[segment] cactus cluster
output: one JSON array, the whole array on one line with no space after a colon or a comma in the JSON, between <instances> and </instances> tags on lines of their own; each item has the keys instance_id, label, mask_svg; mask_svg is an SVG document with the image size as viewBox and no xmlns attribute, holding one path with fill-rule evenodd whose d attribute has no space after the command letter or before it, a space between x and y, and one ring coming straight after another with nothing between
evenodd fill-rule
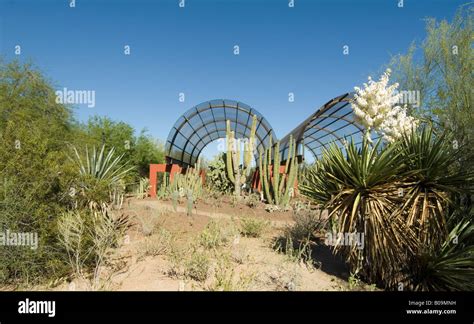
<instances>
[{"instance_id":1,"label":"cactus cluster","mask_svg":"<svg viewBox=\"0 0 474 324\"><path fill-rule=\"evenodd\" d=\"M170 184L169 193L178 192L180 197L186 197L190 192L195 202L202 195L203 187L201 175L200 159L199 158L194 168L187 168L185 173L183 174L178 173L174 175L173 181Z\"/></svg>"},{"instance_id":2,"label":"cactus cluster","mask_svg":"<svg viewBox=\"0 0 474 324\"><path fill-rule=\"evenodd\" d=\"M226 122L226 143L227 147L226 162L227 176L234 185L234 192L236 197L240 199L241 193L241 186L246 183L250 176L252 156L254 149L257 120L257 116L253 115L251 130L248 140L244 142L243 163L241 166L241 147L235 137L235 132L231 130L229 119Z\"/></svg>"},{"instance_id":3,"label":"cactus cluster","mask_svg":"<svg viewBox=\"0 0 474 324\"><path fill-rule=\"evenodd\" d=\"M227 172L226 158L226 154L227 153L223 152L218 155L211 161L208 163L206 175L206 183L208 187L215 191L222 193L230 193L233 189L233 184L228 177Z\"/></svg>"},{"instance_id":4,"label":"cactus cluster","mask_svg":"<svg viewBox=\"0 0 474 324\"><path fill-rule=\"evenodd\" d=\"M296 155L296 144L294 139L290 136L288 153L284 167L284 172L280 175L280 167L281 163L280 154L280 142L276 142L273 148L272 142L272 138L270 135L269 144L264 150L260 150L259 155L259 170L260 182L262 186L262 191L267 202L274 205L284 206L288 204L290 199L293 195L298 173L298 163Z\"/></svg>"}]
</instances>

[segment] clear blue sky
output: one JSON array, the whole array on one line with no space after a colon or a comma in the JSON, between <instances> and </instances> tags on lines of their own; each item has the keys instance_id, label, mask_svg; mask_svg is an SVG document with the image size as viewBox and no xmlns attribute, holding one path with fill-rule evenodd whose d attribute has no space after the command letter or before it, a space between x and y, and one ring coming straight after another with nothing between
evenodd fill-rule
<instances>
[{"instance_id":1,"label":"clear blue sky","mask_svg":"<svg viewBox=\"0 0 474 324\"><path fill-rule=\"evenodd\" d=\"M136 1L114 0L105 1L76 0L76 8L69 8L69 0L31 0L18 1L0 0L0 54L8 59L32 60L53 82L56 88L96 90L96 108L79 105L74 109L76 118L83 121L93 114L106 115L113 119L126 121L138 130L146 127L153 136L165 140L170 128L182 113L198 103L212 99L225 98L241 101L259 110L271 123L278 137L282 137L318 107L333 97L352 90L354 86L366 81L367 75L378 75L392 55L406 51L411 42L423 40L425 33L425 17L451 20L458 6L469 1L447 0L405 0L403 9L398 7L399 0L295 0L295 8L288 8L288 0L186 0L186 8L179 8L178 0ZM20 44L22 49L21 57L14 55L14 46ZM124 45L131 45L131 56L123 55ZM233 55L233 45L240 45L240 56ZM295 93L295 102L288 102L288 92ZM185 103L178 101L179 92L185 93ZM349 45L349 55L343 55L343 45Z\"/></svg>"}]
</instances>

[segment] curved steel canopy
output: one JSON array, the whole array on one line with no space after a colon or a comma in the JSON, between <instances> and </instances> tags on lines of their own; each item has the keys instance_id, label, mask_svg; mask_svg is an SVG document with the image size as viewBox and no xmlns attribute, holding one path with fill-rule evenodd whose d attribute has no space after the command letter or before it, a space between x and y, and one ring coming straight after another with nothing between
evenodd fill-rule
<instances>
[{"instance_id":1,"label":"curved steel canopy","mask_svg":"<svg viewBox=\"0 0 474 324\"><path fill-rule=\"evenodd\" d=\"M316 159L321 154L321 150L333 142L342 145L345 140L352 138L359 142L364 130L354 122L353 111L351 105L351 101L353 98L353 93L346 93L329 101L311 115L283 138L280 143L280 151L282 156L282 160L286 159L288 152L290 134L296 140L298 151L298 155L303 155L303 146L307 148L313 155Z\"/></svg>"},{"instance_id":2,"label":"curved steel canopy","mask_svg":"<svg viewBox=\"0 0 474 324\"><path fill-rule=\"evenodd\" d=\"M245 138L249 136L253 113L258 119L256 132L257 148L256 153L261 148L268 145L270 133L275 143L276 137L269 123L259 112L245 104L236 101L223 99L204 102L190 109L178 119L168 136L166 148L168 163L177 163L183 165L194 165L205 146L211 142L220 138L225 138L226 132L226 120L230 120L232 129L236 132L236 138ZM346 141L353 140L359 145L363 135L363 128L355 123L351 103L354 93L346 93L329 101L318 109L283 138L280 142L281 161L285 161L288 155L289 141L290 135L296 140L298 155L303 158L303 147L307 148L315 158L321 155L323 149L333 142L341 146Z\"/></svg>"},{"instance_id":3,"label":"curved steel canopy","mask_svg":"<svg viewBox=\"0 0 474 324\"><path fill-rule=\"evenodd\" d=\"M245 104L237 101L224 99L218 99L204 102L190 109L179 118L169 133L166 144L166 152L168 163L176 163L183 166L194 165L203 149L210 143L220 138L225 138L226 134L226 120L230 120L231 127L235 132L237 138L244 138L249 137L253 114L257 116L256 142L257 153L261 147L268 145L270 133L275 141L276 137L274 132L267 120L256 110Z\"/></svg>"}]
</instances>

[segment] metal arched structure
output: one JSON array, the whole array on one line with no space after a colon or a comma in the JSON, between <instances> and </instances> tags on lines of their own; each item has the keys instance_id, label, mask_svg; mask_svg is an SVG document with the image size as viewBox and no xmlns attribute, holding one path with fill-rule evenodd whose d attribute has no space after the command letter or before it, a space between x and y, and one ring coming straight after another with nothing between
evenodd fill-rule
<instances>
[{"instance_id":1,"label":"metal arched structure","mask_svg":"<svg viewBox=\"0 0 474 324\"><path fill-rule=\"evenodd\" d=\"M226 138L226 120L230 121L231 127L235 132L236 138L247 138L250 134L253 114L257 116L256 140L256 153L263 146L268 145L269 138L270 134L275 141L276 138L274 132L267 120L256 110L245 104L237 101L224 99L217 99L204 102L186 111L175 123L168 136L165 149L167 157L167 163L172 164L178 164L182 166L193 166L196 162L203 149L210 143L220 138Z\"/></svg>"},{"instance_id":2,"label":"metal arched structure","mask_svg":"<svg viewBox=\"0 0 474 324\"><path fill-rule=\"evenodd\" d=\"M342 145L346 139L348 142L351 138L357 142L360 142L363 134L363 130L361 126L357 125L354 120L351 104L353 97L353 93L346 93L329 101L317 110L282 139L280 143L280 151L282 156L282 160L286 159L288 152L290 135L296 140L298 155L303 155L303 146L307 148L313 155L316 159L321 154L321 150L333 142Z\"/></svg>"}]
</instances>

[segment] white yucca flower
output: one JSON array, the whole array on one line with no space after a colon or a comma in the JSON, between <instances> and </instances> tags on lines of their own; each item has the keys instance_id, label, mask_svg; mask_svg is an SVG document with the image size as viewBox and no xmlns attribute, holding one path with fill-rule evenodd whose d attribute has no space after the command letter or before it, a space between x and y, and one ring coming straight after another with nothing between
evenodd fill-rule
<instances>
[{"instance_id":1,"label":"white yucca flower","mask_svg":"<svg viewBox=\"0 0 474 324\"><path fill-rule=\"evenodd\" d=\"M381 77L379 81L374 81L369 75L368 82L363 84L365 88L354 87L355 91L354 99L352 105L356 122L363 126L366 130L366 134L370 141L370 131L374 130L382 135L388 141L392 142L403 135L412 131L418 123L416 119L407 115L407 111L406 107L401 107L397 105L400 99L401 94L396 91L398 87L398 82L388 86L391 70L387 69Z\"/></svg>"}]
</instances>

